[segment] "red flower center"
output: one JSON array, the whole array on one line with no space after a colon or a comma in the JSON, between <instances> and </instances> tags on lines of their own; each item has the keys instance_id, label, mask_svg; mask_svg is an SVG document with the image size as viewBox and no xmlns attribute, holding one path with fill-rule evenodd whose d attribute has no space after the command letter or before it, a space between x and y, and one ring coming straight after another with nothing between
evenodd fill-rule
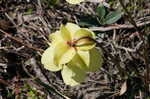
<instances>
[{"instance_id":1,"label":"red flower center","mask_svg":"<svg viewBox=\"0 0 150 99\"><path fill-rule=\"evenodd\" d=\"M73 49L77 50L76 45L76 41L67 41L67 45L70 45L68 46L75 48Z\"/></svg>"}]
</instances>

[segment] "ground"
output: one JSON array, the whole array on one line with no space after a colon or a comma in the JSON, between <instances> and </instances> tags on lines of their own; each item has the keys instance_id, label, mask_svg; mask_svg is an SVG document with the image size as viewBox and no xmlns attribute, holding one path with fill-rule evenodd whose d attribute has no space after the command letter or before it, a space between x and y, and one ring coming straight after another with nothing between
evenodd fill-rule
<instances>
[{"instance_id":1,"label":"ground","mask_svg":"<svg viewBox=\"0 0 150 99\"><path fill-rule=\"evenodd\" d=\"M149 41L150 41L150 0L131 0L124 2L125 8L118 2L122 0L106 0L111 6L106 8L107 12L114 11L120 9L124 13L120 19L116 22L108 25L95 22L95 15L97 19L96 9L99 3L91 2L84 2L80 4L76 5L69 4L64 0L60 0L59 4L52 4L55 2L50 2L50 0L18 0L0 0L0 98L5 99L29 99L62 99L67 97L73 99L142 99L149 99L148 96L150 96L150 91L147 86L150 86L150 74L149 67L150 63L149 59L150 47ZM97 36L97 42L98 40L97 48L102 49L104 62L102 67L100 67L98 71L93 73L88 73L85 81L81 85L73 87L66 85L63 81L60 72L52 72L45 69L41 62L41 56L44 50L49 46L48 43L52 41L48 38L49 34L54 32L59 29L60 25L65 23L70 22L75 23L83 27L87 27L94 31Z\"/></svg>"}]
</instances>

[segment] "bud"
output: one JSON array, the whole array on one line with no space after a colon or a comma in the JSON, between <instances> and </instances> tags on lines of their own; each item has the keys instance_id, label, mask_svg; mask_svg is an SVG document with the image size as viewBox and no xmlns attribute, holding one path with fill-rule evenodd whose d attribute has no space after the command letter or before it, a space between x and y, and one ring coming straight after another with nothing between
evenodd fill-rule
<instances>
[{"instance_id":1,"label":"bud","mask_svg":"<svg viewBox=\"0 0 150 99\"><path fill-rule=\"evenodd\" d=\"M90 46L95 45L95 40L90 37L83 37L77 40L76 41L75 47L76 46L77 47Z\"/></svg>"}]
</instances>

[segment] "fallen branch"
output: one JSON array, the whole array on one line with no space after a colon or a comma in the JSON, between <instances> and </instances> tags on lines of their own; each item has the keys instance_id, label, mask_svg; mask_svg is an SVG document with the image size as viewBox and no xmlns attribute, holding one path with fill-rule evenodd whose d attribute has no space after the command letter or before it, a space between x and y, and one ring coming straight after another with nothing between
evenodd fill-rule
<instances>
[{"instance_id":1,"label":"fallen branch","mask_svg":"<svg viewBox=\"0 0 150 99\"><path fill-rule=\"evenodd\" d=\"M129 29L136 28L132 25L120 24L115 24L110 26L104 27L91 27L90 30L95 31L102 31L103 32L112 30L117 29ZM150 21L146 21L148 22L144 22L137 24L137 27L142 27L142 26L150 24Z\"/></svg>"}]
</instances>

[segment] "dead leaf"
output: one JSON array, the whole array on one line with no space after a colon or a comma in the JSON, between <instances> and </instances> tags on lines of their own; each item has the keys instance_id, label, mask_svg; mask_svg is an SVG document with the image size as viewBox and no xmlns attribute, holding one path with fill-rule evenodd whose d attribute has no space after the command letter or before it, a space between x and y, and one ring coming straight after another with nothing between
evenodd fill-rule
<instances>
[{"instance_id":1,"label":"dead leaf","mask_svg":"<svg viewBox=\"0 0 150 99\"><path fill-rule=\"evenodd\" d=\"M127 90L127 82L126 81L122 84L120 92L120 96L124 94Z\"/></svg>"}]
</instances>

